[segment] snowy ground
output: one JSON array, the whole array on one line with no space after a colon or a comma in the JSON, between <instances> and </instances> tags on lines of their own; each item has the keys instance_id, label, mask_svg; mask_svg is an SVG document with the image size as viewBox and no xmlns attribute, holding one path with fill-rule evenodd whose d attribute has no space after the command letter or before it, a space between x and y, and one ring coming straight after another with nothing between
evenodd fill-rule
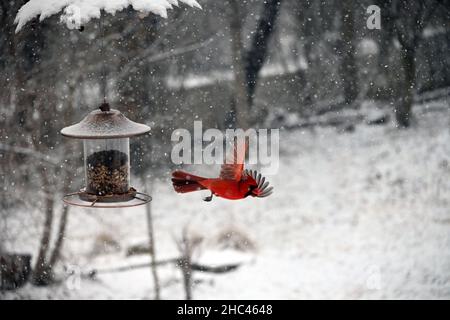
<instances>
[{"instance_id":1,"label":"snowy ground","mask_svg":"<svg viewBox=\"0 0 450 320\"><path fill-rule=\"evenodd\" d=\"M432 111L434 107L449 107L447 102L438 105L433 104L416 106L417 124L410 130L396 130L392 124L381 126L356 125L354 132L340 132L335 128L320 128L283 132L281 136L281 160L279 174L269 179L275 187L275 193L267 199L249 199L238 202L215 199L210 203L203 202L200 194L178 195L173 192L167 180L155 183L153 207L158 259L176 257L178 252L173 237L179 237L184 226L189 226L190 233L205 238L194 260L208 264L243 262L242 266L235 271L220 275L195 272L193 293L195 299L316 299L433 298L450 299L450 113L446 111ZM149 261L146 256L127 258L124 249L133 244L146 242L146 219L143 207L115 212L77 209L71 213L63 263L85 270L134 264ZM84 298L93 299L114 298L149 299L154 295L150 269L145 268L132 271L100 275L96 281L73 277L49 288L25 287L14 293L4 294L3 298ZM183 299L183 291L180 270L171 265L159 268L163 299ZM225 241L219 240L221 232L227 234L230 230L247 238L250 244L244 250L224 249ZM115 244L95 249L95 241L105 244L105 239ZM23 249L32 247L24 240Z\"/></svg>"}]
</instances>

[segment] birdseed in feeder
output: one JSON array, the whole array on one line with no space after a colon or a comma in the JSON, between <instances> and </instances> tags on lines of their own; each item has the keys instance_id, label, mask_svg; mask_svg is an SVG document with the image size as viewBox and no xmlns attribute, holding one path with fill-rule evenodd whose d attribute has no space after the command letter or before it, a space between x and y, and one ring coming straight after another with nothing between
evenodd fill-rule
<instances>
[{"instance_id":1,"label":"birdseed in feeder","mask_svg":"<svg viewBox=\"0 0 450 320\"><path fill-rule=\"evenodd\" d=\"M106 150L102 151L96 152L88 156L87 161L87 181L86 192L100 196L115 194L123 194L129 192L128 178L129 170L128 157L125 153L115 150Z\"/></svg>"}]
</instances>

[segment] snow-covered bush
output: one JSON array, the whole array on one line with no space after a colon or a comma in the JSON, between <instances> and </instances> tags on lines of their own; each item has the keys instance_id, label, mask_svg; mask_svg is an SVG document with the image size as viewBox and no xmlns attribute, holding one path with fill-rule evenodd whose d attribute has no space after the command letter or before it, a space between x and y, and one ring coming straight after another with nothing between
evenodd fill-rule
<instances>
[{"instance_id":1,"label":"snow-covered bush","mask_svg":"<svg viewBox=\"0 0 450 320\"><path fill-rule=\"evenodd\" d=\"M111 0L107 1L103 0L29 0L19 11L15 20L17 27L16 32L20 31L25 25L35 17L39 17L40 21L59 13L62 12L61 19L69 28L73 28L77 26L82 25L94 18L99 18L102 10L110 14L114 14L118 11L123 10L130 6L136 10L145 13L153 13L166 18L167 16L167 10L171 9L176 6L181 2L193 7L202 8L196 0L127 0Z\"/></svg>"}]
</instances>

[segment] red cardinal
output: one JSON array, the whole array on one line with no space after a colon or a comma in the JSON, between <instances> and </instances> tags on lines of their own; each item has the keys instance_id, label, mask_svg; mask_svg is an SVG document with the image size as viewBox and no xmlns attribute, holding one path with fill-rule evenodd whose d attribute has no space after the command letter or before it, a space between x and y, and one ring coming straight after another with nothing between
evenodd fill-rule
<instances>
[{"instance_id":1,"label":"red cardinal","mask_svg":"<svg viewBox=\"0 0 450 320\"><path fill-rule=\"evenodd\" d=\"M232 161L226 161L221 167L219 178L206 178L194 175L181 171L176 171L172 173L172 180L175 191L179 193L185 193L207 189L211 190L211 196L204 198L205 201L211 201L214 194L215 195L226 199L235 200L243 199L249 196L258 197L266 197L272 194L273 187L268 187L269 183L259 174L255 171L249 170L244 170L244 163L246 146L242 143L243 149L242 153L237 152L237 144L235 144Z\"/></svg>"}]
</instances>

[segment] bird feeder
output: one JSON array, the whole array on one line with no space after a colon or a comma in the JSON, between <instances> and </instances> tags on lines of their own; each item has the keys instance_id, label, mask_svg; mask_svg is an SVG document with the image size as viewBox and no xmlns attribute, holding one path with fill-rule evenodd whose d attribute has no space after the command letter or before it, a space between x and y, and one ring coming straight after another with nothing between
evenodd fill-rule
<instances>
[{"instance_id":1,"label":"bird feeder","mask_svg":"<svg viewBox=\"0 0 450 320\"><path fill-rule=\"evenodd\" d=\"M84 150L85 187L78 192L67 194L63 199L66 204L85 207L108 208L130 207L145 204L151 201L151 197L146 194L139 192L130 185L130 162L129 141L130 137L142 135L149 132L151 128L146 125L137 123L130 120L117 110L110 108L109 104L105 103L100 106L99 110L95 110L88 114L81 122L62 129L61 134L67 138L83 139Z\"/></svg>"}]
</instances>

